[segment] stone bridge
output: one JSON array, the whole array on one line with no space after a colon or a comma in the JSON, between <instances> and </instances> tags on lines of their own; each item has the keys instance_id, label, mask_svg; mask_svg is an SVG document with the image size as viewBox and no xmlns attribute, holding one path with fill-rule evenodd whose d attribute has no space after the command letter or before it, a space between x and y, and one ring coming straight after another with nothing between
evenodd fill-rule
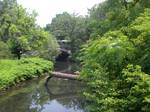
<instances>
[{"instance_id":1,"label":"stone bridge","mask_svg":"<svg viewBox=\"0 0 150 112\"><path fill-rule=\"evenodd\" d=\"M57 61L63 61L67 60L70 54L71 54L70 45L71 47L70 42L69 40L57 40L57 41L59 44L60 48L59 49L60 53L56 58Z\"/></svg>"}]
</instances>

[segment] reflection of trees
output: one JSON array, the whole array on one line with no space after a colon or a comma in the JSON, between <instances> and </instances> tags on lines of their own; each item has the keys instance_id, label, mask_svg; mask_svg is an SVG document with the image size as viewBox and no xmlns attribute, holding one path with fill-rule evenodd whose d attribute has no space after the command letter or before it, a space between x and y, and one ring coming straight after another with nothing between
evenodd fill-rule
<instances>
[{"instance_id":1,"label":"reflection of trees","mask_svg":"<svg viewBox=\"0 0 150 112\"><path fill-rule=\"evenodd\" d=\"M67 108L74 108L75 110L78 109L82 109L82 106L84 103L83 99L80 97L78 93L82 92L81 91L81 87L83 87L81 83L79 81L71 80L72 81L68 80L62 80L62 79L58 81L58 79L56 80L51 81L49 80L54 78L50 77L46 80L45 87L49 95L50 99L58 99L56 100Z\"/></svg>"},{"instance_id":2,"label":"reflection of trees","mask_svg":"<svg viewBox=\"0 0 150 112\"><path fill-rule=\"evenodd\" d=\"M27 103L28 101L28 96L24 94L19 95L21 96L13 96L13 97L6 100L2 102L0 102L0 112L15 112L13 111L18 112L25 112L25 109L26 111L28 106L29 108L29 103ZM20 105L20 101L21 103L22 101L22 105ZM17 98L18 100L19 101L16 100ZM18 106L19 104L19 107L16 106Z\"/></svg>"},{"instance_id":3,"label":"reflection of trees","mask_svg":"<svg viewBox=\"0 0 150 112\"><path fill-rule=\"evenodd\" d=\"M58 71L68 73L73 73L79 70L80 70L80 68L79 64L74 63L67 61L69 62L56 62L55 67L55 71Z\"/></svg>"},{"instance_id":4,"label":"reflection of trees","mask_svg":"<svg viewBox=\"0 0 150 112\"><path fill-rule=\"evenodd\" d=\"M56 80L52 78L50 81L48 81L47 85L44 86L45 82L45 80L44 78L40 80L33 80L28 83L23 87L11 92L6 95L3 95L3 97L0 97L0 112L40 112L45 109L43 107L54 99L59 103L65 107L68 108L82 109L81 107L82 99L76 94L79 93L81 89L80 85L80 83L78 87L78 82L74 81L61 80L57 79Z\"/></svg>"},{"instance_id":5,"label":"reflection of trees","mask_svg":"<svg viewBox=\"0 0 150 112\"><path fill-rule=\"evenodd\" d=\"M39 105L40 103L41 106L45 104L43 103L49 98L48 95L46 99L42 104L41 102L43 98L40 96L41 97L37 97L40 95L46 96L46 94L43 90L41 87L44 80L45 81L44 79L39 80L38 78L37 80L33 80L26 82L25 83L23 87L22 85L22 87L18 89L16 87L16 90L10 91L6 94L5 94L1 97L0 98L0 112L42 112L40 111L44 108L38 109L40 108L36 105ZM32 104L33 105L33 101L34 102L36 106L34 108L31 108ZM43 94L45 93L45 95Z\"/></svg>"}]
</instances>

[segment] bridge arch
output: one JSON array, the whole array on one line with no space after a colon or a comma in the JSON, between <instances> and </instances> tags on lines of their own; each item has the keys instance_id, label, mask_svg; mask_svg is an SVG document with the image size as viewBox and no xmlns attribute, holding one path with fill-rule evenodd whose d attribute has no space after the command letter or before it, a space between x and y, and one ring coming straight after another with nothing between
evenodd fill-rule
<instances>
[{"instance_id":1,"label":"bridge arch","mask_svg":"<svg viewBox=\"0 0 150 112\"><path fill-rule=\"evenodd\" d=\"M70 41L68 40L57 40L57 42L58 42L60 47L58 48L60 52L60 53L56 58L57 61L63 61L67 60L71 53L70 46Z\"/></svg>"}]
</instances>

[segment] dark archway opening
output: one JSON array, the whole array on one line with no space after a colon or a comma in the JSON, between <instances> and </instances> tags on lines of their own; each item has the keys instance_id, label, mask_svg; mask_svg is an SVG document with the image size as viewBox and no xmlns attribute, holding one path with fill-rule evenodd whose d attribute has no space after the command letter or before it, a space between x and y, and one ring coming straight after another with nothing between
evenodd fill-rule
<instances>
[{"instance_id":1,"label":"dark archway opening","mask_svg":"<svg viewBox=\"0 0 150 112\"><path fill-rule=\"evenodd\" d=\"M70 55L70 52L66 50L59 50L62 52L56 57L56 61L67 61Z\"/></svg>"}]
</instances>

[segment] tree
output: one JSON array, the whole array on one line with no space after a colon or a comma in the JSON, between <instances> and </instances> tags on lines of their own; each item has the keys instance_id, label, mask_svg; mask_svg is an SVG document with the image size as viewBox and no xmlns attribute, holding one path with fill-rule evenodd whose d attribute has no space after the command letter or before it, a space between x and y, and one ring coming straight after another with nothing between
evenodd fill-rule
<instances>
[{"instance_id":1,"label":"tree","mask_svg":"<svg viewBox=\"0 0 150 112\"><path fill-rule=\"evenodd\" d=\"M51 60L55 60L55 55L56 57L59 53L59 44L58 46L56 38L52 35L47 33L47 35L48 35L46 40L43 44L39 49L38 52L39 52L38 55L39 56L45 59Z\"/></svg>"},{"instance_id":2,"label":"tree","mask_svg":"<svg viewBox=\"0 0 150 112\"><path fill-rule=\"evenodd\" d=\"M150 9L145 9L144 13L140 14L141 15L137 18L135 20L130 26L129 24L128 30L127 28L125 32L128 36L133 42L137 50L137 56L136 56L137 58L135 63L140 65L144 68L142 68L145 72L150 73L150 63L146 63L149 62L150 62L150 37L149 39L150 33L150 24L148 24L150 21Z\"/></svg>"},{"instance_id":3,"label":"tree","mask_svg":"<svg viewBox=\"0 0 150 112\"><path fill-rule=\"evenodd\" d=\"M85 65L90 66L94 68L94 64L96 68L97 64L98 65L102 66L106 70L112 75L119 74L124 67L130 62L134 59L135 51L134 45L130 41L127 36L125 36L122 32L118 31L111 32L111 31L107 33L102 37L93 41L94 40L89 41L89 43L84 46L82 52L83 52L81 59Z\"/></svg>"},{"instance_id":4,"label":"tree","mask_svg":"<svg viewBox=\"0 0 150 112\"><path fill-rule=\"evenodd\" d=\"M28 13L23 7L17 4L16 0L5 0L3 1L2 2L2 8L0 16L0 26L1 24L0 30L0 34L1 40L7 43L10 48L12 53L19 59L21 58L21 55L27 53L25 52L34 51L40 51L37 49L41 49L41 47L43 47L46 41L54 38L50 38L48 33L46 32L36 24L36 19L37 13L33 11L32 13ZM56 41L52 41L55 43L53 45L58 43ZM45 49L47 49L46 47Z\"/></svg>"},{"instance_id":5,"label":"tree","mask_svg":"<svg viewBox=\"0 0 150 112\"><path fill-rule=\"evenodd\" d=\"M53 36L54 34L55 36L58 40L69 39L70 39L70 38L72 35L72 33L74 29L76 22L72 16L68 13L66 12L61 13L63 14L57 14L55 18L53 18L51 24L49 25L47 25L46 29L45 27L46 31L52 32Z\"/></svg>"},{"instance_id":6,"label":"tree","mask_svg":"<svg viewBox=\"0 0 150 112\"><path fill-rule=\"evenodd\" d=\"M91 33L91 37L97 37L95 36L100 35L102 36L108 31L118 30L123 27L128 25L139 16L140 13L143 13L145 8L150 8L150 1L148 0L107 0L95 6L89 10L89 16L90 20L89 27Z\"/></svg>"},{"instance_id":7,"label":"tree","mask_svg":"<svg viewBox=\"0 0 150 112\"><path fill-rule=\"evenodd\" d=\"M92 112L146 112L150 111L149 109L150 105L150 100L149 95L150 91L149 87L150 87L149 65L149 59L150 55L149 54L150 42L149 38L150 34L149 21L150 23L150 9L145 9L143 13L142 13L126 27L125 26L121 27L119 31L110 31L112 30L110 27L109 31L102 36L98 36L93 39L91 39L88 43L84 45L81 51L82 68L81 73L81 78L86 81L87 87L84 92L85 97L90 103L87 108Z\"/></svg>"},{"instance_id":8,"label":"tree","mask_svg":"<svg viewBox=\"0 0 150 112\"><path fill-rule=\"evenodd\" d=\"M10 50L7 44L1 41L0 42L0 59L3 59L12 57L11 51Z\"/></svg>"},{"instance_id":9,"label":"tree","mask_svg":"<svg viewBox=\"0 0 150 112\"><path fill-rule=\"evenodd\" d=\"M85 43L86 40L88 40L89 34L87 27L87 19L81 16L79 16L72 14L74 15L69 14L66 12L65 12L61 14L57 14L55 18L53 18L52 22L46 26L45 30L51 32L52 32L53 35L59 40L61 40L66 39L70 41L71 46L71 50L73 59L75 59L76 56L79 51L80 47L83 43Z\"/></svg>"}]
</instances>

